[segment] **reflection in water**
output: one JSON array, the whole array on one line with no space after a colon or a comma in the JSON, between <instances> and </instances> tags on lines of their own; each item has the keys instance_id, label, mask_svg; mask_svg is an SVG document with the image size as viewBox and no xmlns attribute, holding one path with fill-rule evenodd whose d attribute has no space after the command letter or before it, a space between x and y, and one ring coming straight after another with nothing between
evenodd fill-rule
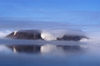
<instances>
[{"instance_id":1,"label":"reflection in water","mask_svg":"<svg viewBox=\"0 0 100 66\"><path fill-rule=\"evenodd\" d=\"M12 50L15 54L16 52L19 53L40 53L40 46L36 45L14 45L12 46L8 46L11 50L12 48Z\"/></svg>"},{"instance_id":2,"label":"reflection in water","mask_svg":"<svg viewBox=\"0 0 100 66\"><path fill-rule=\"evenodd\" d=\"M29 53L27 54L32 53L38 53L42 54L55 53L61 53L64 52L62 53L75 52L81 52L82 51L82 47L78 46L80 45L68 46L70 45L66 46L58 45L54 45L48 44L40 46L41 45L19 45L13 44L15 45L11 45L7 47L9 48L15 53Z\"/></svg>"},{"instance_id":3,"label":"reflection in water","mask_svg":"<svg viewBox=\"0 0 100 66\"><path fill-rule=\"evenodd\" d=\"M54 45L46 44L48 45L41 46L41 53L66 53L70 52L68 53L74 52L78 52L82 51L82 47L81 47L78 45L71 46L67 45L68 46L58 45Z\"/></svg>"}]
</instances>

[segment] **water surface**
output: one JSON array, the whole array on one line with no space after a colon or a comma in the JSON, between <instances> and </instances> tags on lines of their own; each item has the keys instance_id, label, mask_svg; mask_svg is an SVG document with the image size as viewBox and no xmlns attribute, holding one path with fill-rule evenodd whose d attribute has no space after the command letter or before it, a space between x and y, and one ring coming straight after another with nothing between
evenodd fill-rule
<instances>
[{"instance_id":1,"label":"water surface","mask_svg":"<svg viewBox=\"0 0 100 66\"><path fill-rule=\"evenodd\" d=\"M79 29L79 27L74 25L74 26L69 25L69 28L67 23L67 25L63 24L60 24L56 25L56 23L52 23L30 22L29 23L27 22L9 22L5 23L3 21L0 25L0 57L0 66L8 66L6 65L13 66L34 66L32 65L38 66L42 66L40 65L47 66L79 66L99 66L100 64L100 52L99 54L100 47L99 34L100 32L97 26L80 26L80 30L81 29L83 30L90 39L86 40L82 40L81 42L69 41L52 41L34 40L24 40L10 39L4 38L5 36L13 31L23 29L48 29L68 29L72 28ZM22 28L23 23L24 23L24 26ZM53 28L50 28L51 27Z\"/></svg>"}]
</instances>

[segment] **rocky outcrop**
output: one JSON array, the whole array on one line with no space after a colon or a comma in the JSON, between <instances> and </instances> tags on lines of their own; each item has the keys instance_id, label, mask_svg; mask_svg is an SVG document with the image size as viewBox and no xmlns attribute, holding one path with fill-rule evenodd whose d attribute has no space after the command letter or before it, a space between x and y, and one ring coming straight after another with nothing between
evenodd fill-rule
<instances>
[{"instance_id":1,"label":"rocky outcrop","mask_svg":"<svg viewBox=\"0 0 100 66\"><path fill-rule=\"evenodd\" d=\"M17 31L10 33L12 34L7 35L8 38L19 39L34 39L32 40L42 39L41 36L41 31L37 30L19 30L21 31Z\"/></svg>"},{"instance_id":2,"label":"rocky outcrop","mask_svg":"<svg viewBox=\"0 0 100 66\"><path fill-rule=\"evenodd\" d=\"M63 37L59 38L56 39L59 40L65 40L72 41L70 40L79 41L83 38L88 38L84 36L72 35L64 35Z\"/></svg>"},{"instance_id":3,"label":"rocky outcrop","mask_svg":"<svg viewBox=\"0 0 100 66\"><path fill-rule=\"evenodd\" d=\"M42 37L42 32L39 30L20 30L18 31L12 32L12 33L6 36L6 37L16 39L22 39L35 40L42 39L40 40L45 40L43 37L47 38L49 38L47 39L52 38L51 35L46 34L46 37L44 34ZM61 40L72 41L79 41L84 38L88 38L86 36L78 35L68 35L66 34L61 37L54 38L57 40Z\"/></svg>"}]
</instances>

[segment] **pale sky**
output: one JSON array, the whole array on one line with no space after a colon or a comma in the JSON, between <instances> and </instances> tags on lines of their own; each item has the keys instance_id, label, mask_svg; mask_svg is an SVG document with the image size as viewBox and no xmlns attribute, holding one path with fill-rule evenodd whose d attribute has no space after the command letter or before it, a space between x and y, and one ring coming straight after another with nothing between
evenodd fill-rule
<instances>
[{"instance_id":1,"label":"pale sky","mask_svg":"<svg viewBox=\"0 0 100 66\"><path fill-rule=\"evenodd\" d=\"M100 24L100 0L0 0L0 17L6 19L4 18L13 19L25 19L37 21L45 21L60 22L68 23L79 24L98 24L96 25Z\"/></svg>"}]
</instances>

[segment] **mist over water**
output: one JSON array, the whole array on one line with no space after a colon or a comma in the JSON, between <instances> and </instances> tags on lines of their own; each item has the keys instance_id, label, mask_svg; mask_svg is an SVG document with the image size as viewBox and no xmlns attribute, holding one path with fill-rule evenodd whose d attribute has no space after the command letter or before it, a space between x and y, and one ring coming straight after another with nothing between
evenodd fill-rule
<instances>
[{"instance_id":1,"label":"mist over water","mask_svg":"<svg viewBox=\"0 0 100 66\"><path fill-rule=\"evenodd\" d=\"M0 0L0 66L100 66L100 0Z\"/></svg>"},{"instance_id":2,"label":"mist over water","mask_svg":"<svg viewBox=\"0 0 100 66\"><path fill-rule=\"evenodd\" d=\"M34 21L29 21L25 20L27 21L23 20L0 20L0 37L4 37L10 33L14 31L23 30L28 30L29 28L29 30L33 29L42 30L43 35L42 33L43 36L45 33L51 35L49 34L53 34L53 37L55 34L55 37L60 36L62 36L60 35L66 33L69 34L73 34L71 35L75 34L81 35L85 34L88 38L89 36L89 41L98 41L99 39L99 32L100 34L99 26L95 25L89 26L91 25L84 25L84 26L80 24L81 25L69 24L64 23L52 22L48 22ZM81 41L86 41L88 40L84 40L84 39ZM54 39L56 38L51 37Z\"/></svg>"},{"instance_id":3,"label":"mist over water","mask_svg":"<svg viewBox=\"0 0 100 66\"><path fill-rule=\"evenodd\" d=\"M1 59L0 62L5 63L12 63L10 64L14 65L18 63L21 64L25 66L34 64L35 65L40 65L38 64L45 65L54 65L61 66L61 65L65 66L67 65L72 66L83 65L87 66L91 65L95 66L96 64L100 65L99 60L100 62L100 54L98 50L100 50L100 44L99 37L100 31L97 26L81 26L70 24L61 23L51 22L27 21L16 21L18 20L11 21L7 20L9 21L2 20L4 21L0 21L0 57L2 57L2 61ZM54 41L50 41L32 40L25 40L9 39L5 38L5 36L14 31L23 30L27 30L30 29L35 29L42 30L42 37L45 37L47 35L48 38L44 38L47 39L51 40L53 39ZM85 35L90 39L83 39L79 42L73 41L56 41L55 42L56 37L60 36L61 37L63 33L68 33L70 35L78 34L79 35ZM25 62L27 63L23 63L23 61ZM48 36L49 34L49 38ZM26 48L27 46L27 50Z\"/></svg>"}]
</instances>

